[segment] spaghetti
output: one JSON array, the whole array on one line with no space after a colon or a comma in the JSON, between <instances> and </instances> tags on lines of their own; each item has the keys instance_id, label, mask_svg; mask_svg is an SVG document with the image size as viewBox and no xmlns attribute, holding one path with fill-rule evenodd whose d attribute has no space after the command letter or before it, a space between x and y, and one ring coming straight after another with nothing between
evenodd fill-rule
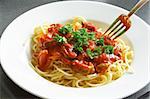
<instances>
[{"instance_id":1,"label":"spaghetti","mask_svg":"<svg viewBox=\"0 0 150 99\"><path fill-rule=\"evenodd\" d=\"M80 17L75 17L72 22L73 23L63 25L61 24L55 24L40 26L35 28L34 33L32 37L31 56L31 63L34 70L43 77L47 79L48 80L61 85L73 87L91 87L100 86L108 83L121 77L124 73L129 71L132 67L130 65L132 61L133 53L130 49L130 47L125 44L121 39L112 40L108 37L106 36L102 36L102 33L91 23L87 22L84 18Z\"/></svg>"}]
</instances>

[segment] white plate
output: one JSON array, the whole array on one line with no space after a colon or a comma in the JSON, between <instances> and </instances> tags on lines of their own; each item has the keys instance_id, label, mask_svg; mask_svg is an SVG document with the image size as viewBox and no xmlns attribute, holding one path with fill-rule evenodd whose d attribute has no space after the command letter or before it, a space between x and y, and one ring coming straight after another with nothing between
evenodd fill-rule
<instances>
[{"instance_id":1,"label":"white plate","mask_svg":"<svg viewBox=\"0 0 150 99\"><path fill-rule=\"evenodd\" d=\"M89 99L93 98L96 99L101 98L105 99L110 98L122 98L132 94L139 90L147 84L150 80L148 76L149 74L149 63L148 59L149 55L148 51L149 49L148 44L149 34L148 25L138 17L135 15L131 16L132 26L126 34L128 38L129 38L133 45L134 53L134 60L132 65L134 68L134 74L127 74L115 81L109 84L100 87L90 88L73 88L61 86L50 82L46 80L40 76L32 69L28 63L27 49L28 47L26 45L29 38L33 32L34 27L39 24L43 24L45 22L49 22L54 23L63 21L71 18L75 16L82 16L86 18L105 22L109 24L119 15L123 13L126 14L129 12L124 9L107 4L98 2L86 1L66 1L64 2L57 2L44 5L33 9L23 14L14 20L6 29L3 34L1 38L0 53L1 63L4 70L9 77L18 85L22 88L33 94L43 98L68 99L74 98L79 99L84 98Z\"/></svg>"}]
</instances>

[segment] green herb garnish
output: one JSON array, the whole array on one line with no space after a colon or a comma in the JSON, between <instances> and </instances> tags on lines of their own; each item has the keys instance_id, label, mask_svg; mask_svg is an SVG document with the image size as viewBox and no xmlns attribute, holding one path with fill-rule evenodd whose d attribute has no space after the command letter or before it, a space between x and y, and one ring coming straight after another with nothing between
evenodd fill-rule
<instances>
[{"instance_id":1,"label":"green herb garnish","mask_svg":"<svg viewBox=\"0 0 150 99\"><path fill-rule=\"evenodd\" d=\"M94 52L96 56L100 55L102 52L102 51L100 47L98 47L94 49Z\"/></svg>"},{"instance_id":2,"label":"green herb garnish","mask_svg":"<svg viewBox=\"0 0 150 99\"><path fill-rule=\"evenodd\" d=\"M87 49L86 51L87 55L91 58L89 59L93 59L94 57L94 56L93 52L89 49Z\"/></svg>"},{"instance_id":3,"label":"green herb garnish","mask_svg":"<svg viewBox=\"0 0 150 99\"><path fill-rule=\"evenodd\" d=\"M81 29L77 31L72 33L73 34L73 38L75 41L74 45L74 49L80 52L83 51L83 48L81 47L89 45L88 44L88 38L89 40L88 36L88 32L87 34L86 29Z\"/></svg>"},{"instance_id":4,"label":"green herb garnish","mask_svg":"<svg viewBox=\"0 0 150 99\"><path fill-rule=\"evenodd\" d=\"M88 34L88 39L91 40L95 40L95 33L93 32L89 33Z\"/></svg>"},{"instance_id":5,"label":"green herb garnish","mask_svg":"<svg viewBox=\"0 0 150 99\"><path fill-rule=\"evenodd\" d=\"M61 36L57 34L56 35L55 37L54 35L54 40L60 43L66 43L67 41L67 39L66 38Z\"/></svg>"},{"instance_id":6,"label":"green herb garnish","mask_svg":"<svg viewBox=\"0 0 150 99\"><path fill-rule=\"evenodd\" d=\"M99 39L97 39L96 44L103 46L104 44L104 38L103 37Z\"/></svg>"},{"instance_id":7,"label":"green herb garnish","mask_svg":"<svg viewBox=\"0 0 150 99\"><path fill-rule=\"evenodd\" d=\"M59 32L63 34L65 34L73 32L73 28L72 25L68 24L59 29Z\"/></svg>"},{"instance_id":8,"label":"green herb garnish","mask_svg":"<svg viewBox=\"0 0 150 99\"><path fill-rule=\"evenodd\" d=\"M82 50L84 49L80 46L75 48L77 49L76 50L80 52L84 51Z\"/></svg>"},{"instance_id":9,"label":"green herb garnish","mask_svg":"<svg viewBox=\"0 0 150 99\"><path fill-rule=\"evenodd\" d=\"M96 47L98 48L95 48L93 52L89 49L86 50L87 55L91 58L89 59L92 59L97 56L99 56L102 52L101 48L100 47Z\"/></svg>"},{"instance_id":10,"label":"green herb garnish","mask_svg":"<svg viewBox=\"0 0 150 99\"><path fill-rule=\"evenodd\" d=\"M103 46L104 50L104 53L109 54L115 53L114 52L114 47L110 45L105 45L107 46Z\"/></svg>"}]
</instances>

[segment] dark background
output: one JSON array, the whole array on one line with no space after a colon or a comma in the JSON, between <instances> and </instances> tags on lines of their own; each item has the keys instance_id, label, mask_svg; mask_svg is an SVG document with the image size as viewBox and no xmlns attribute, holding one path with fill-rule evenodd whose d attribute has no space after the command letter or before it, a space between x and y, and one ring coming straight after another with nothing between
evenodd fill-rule
<instances>
[{"instance_id":1,"label":"dark background","mask_svg":"<svg viewBox=\"0 0 150 99\"><path fill-rule=\"evenodd\" d=\"M23 13L35 7L39 6L43 4L49 3L57 1L64 1L62 0L0 0L0 36L1 36L4 30L8 25L10 23L17 17ZM39 98L25 91L21 88L19 87L14 83L8 77L4 72L1 66L0 67L0 99L26 99L33 98L31 99ZM129 10L140 0L94 0L97 1L104 2L118 6L128 10ZM148 84L142 89L136 93L124 99L150 99L150 84ZM150 24L150 3L148 3L136 13L136 14L146 22L149 24Z\"/></svg>"}]
</instances>

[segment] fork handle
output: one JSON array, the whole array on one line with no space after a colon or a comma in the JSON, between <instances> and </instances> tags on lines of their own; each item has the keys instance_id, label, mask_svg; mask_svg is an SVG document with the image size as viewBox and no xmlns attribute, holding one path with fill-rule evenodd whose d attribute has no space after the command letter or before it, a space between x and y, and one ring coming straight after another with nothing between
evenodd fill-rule
<instances>
[{"instance_id":1,"label":"fork handle","mask_svg":"<svg viewBox=\"0 0 150 99\"><path fill-rule=\"evenodd\" d=\"M128 15L128 17L129 17L138 10L145 4L150 0L140 0L130 11Z\"/></svg>"}]
</instances>

